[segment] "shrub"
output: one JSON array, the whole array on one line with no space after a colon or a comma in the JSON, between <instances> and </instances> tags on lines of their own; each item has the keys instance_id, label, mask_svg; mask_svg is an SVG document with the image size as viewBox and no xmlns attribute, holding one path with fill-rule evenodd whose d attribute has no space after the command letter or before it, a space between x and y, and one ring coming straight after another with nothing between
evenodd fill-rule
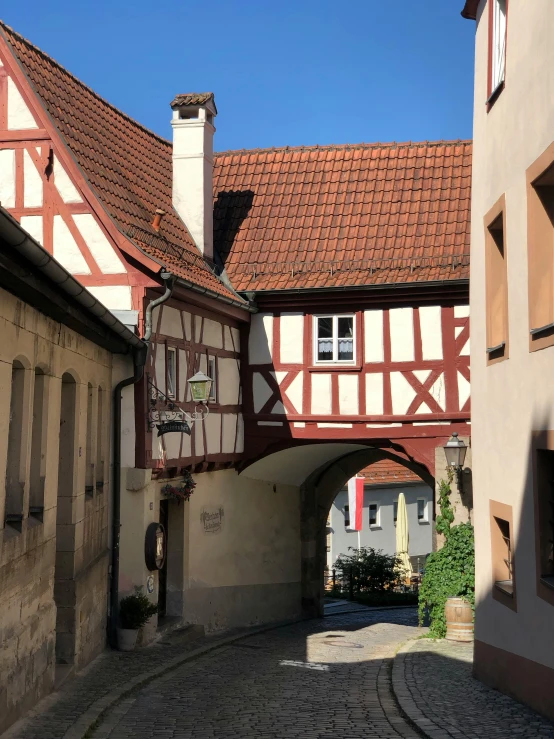
<instances>
[{"instance_id":1,"label":"shrub","mask_svg":"<svg viewBox=\"0 0 554 739\"><path fill-rule=\"evenodd\" d=\"M138 592L124 598L120 601L119 614L120 618L121 628L138 630L143 627L146 623L158 610L158 605L151 602L143 593Z\"/></svg>"},{"instance_id":2,"label":"shrub","mask_svg":"<svg viewBox=\"0 0 554 739\"><path fill-rule=\"evenodd\" d=\"M349 547L349 551L354 552L350 555L340 555L335 562L334 568L338 573L344 589L348 589L351 576L353 580L353 588L355 592L382 592L394 585L398 579L398 573L401 562L399 558L394 555L385 555L382 550L376 550L370 547L362 547L358 549Z\"/></svg>"},{"instance_id":3,"label":"shrub","mask_svg":"<svg viewBox=\"0 0 554 739\"><path fill-rule=\"evenodd\" d=\"M443 639L446 634L446 623L444 610L446 601L449 597L462 597L474 606L475 602L475 571L474 530L472 525L468 523L451 526L454 517L450 499L450 488L449 482L442 481L439 490L439 502L441 513L437 516L436 530L445 536L444 546L439 550L429 555L426 562L424 575L419 593L419 622L423 623L426 608L429 612L430 622L430 636Z\"/></svg>"}]
</instances>

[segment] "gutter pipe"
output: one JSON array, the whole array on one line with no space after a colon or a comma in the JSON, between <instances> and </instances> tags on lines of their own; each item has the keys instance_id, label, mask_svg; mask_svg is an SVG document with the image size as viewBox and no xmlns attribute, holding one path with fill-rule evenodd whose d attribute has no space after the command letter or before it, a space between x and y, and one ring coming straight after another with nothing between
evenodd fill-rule
<instances>
[{"instance_id":1,"label":"gutter pipe","mask_svg":"<svg viewBox=\"0 0 554 739\"><path fill-rule=\"evenodd\" d=\"M165 291L162 296L150 302L145 311L145 333L139 349L133 352L134 372L132 376L122 380L117 384L114 390L114 441L113 452L114 468L113 491L112 524L112 545L110 595L109 640L110 644L113 648L117 648L117 633L119 613L119 582L121 511L121 425L122 411L121 406L123 389L137 383L142 379L149 350L152 331L152 317L153 309L168 300L171 296L175 282L174 276L164 270L159 274L165 283Z\"/></svg>"}]
</instances>

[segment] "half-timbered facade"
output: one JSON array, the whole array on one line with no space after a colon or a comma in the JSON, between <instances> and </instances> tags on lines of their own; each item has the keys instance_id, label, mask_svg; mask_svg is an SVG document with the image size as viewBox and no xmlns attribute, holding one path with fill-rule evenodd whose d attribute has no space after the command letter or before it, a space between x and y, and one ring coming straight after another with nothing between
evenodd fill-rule
<instances>
[{"instance_id":1,"label":"half-timbered facade","mask_svg":"<svg viewBox=\"0 0 554 739\"><path fill-rule=\"evenodd\" d=\"M434 473L434 450L453 429L467 435L470 412L468 272L468 221L470 190L470 146L469 142L435 143L320 147L224 153L216 156L216 242L235 287L254 297L259 310L252 318L248 343L248 364L244 372L244 403L247 452L255 458L280 445L335 440L394 440Z\"/></svg>"},{"instance_id":2,"label":"half-timbered facade","mask_svg":"<svg viewBox=\"0 0 554 739\"><path fill-rule=\"evenodd\" d=\"M42 52L6 26L0 24L0 199L28 231L96 296L149 343L149 354L122 393L122 454L114 469L121 488L120 595L142 585L165 613L215 629L319 612L325 512L348 476L385 456L413 468L432 484L436 450L454 430L469 436L468 234L470 143L464 142L320 147L213 154L216 108L212 93L178 95L171 103L173 142L160 138L106 102ZM212 394L201 420L190 424L192 433L159 433L160 412L169 410L182 420L196 413L187 382L200 369L213 379ZM144 556L144 530L160 521L167 532L167 556L162 571L149 571ZM189 502L179 506L163 493L190 472L197 485Z\"/></svg>"}]
</instances>

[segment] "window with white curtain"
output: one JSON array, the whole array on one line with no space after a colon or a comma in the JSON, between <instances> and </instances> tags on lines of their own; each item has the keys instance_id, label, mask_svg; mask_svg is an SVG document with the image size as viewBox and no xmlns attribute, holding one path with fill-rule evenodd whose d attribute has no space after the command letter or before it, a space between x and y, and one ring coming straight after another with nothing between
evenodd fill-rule
<instances>
[{"instance_id":1,"label":"window with white curtain","mask_svg":"<svg viewBox=\"0 0 554 739\"><path fill-rule=\"evenodd\" d=\"M491 85L490 94L491 96L504 81L505 75L506 47L506 32L507 28L506 17L506 0L491 0L492 4L492 9L491 20L492 26L491 51L492 57L490 61L491 67Z\"/></svg>"},{"instance_id":2,"label":"window with white curtain","mask_svg":"<svg viewBox=\"0 0 554 739\"><path fill-rule=\"evenodd\" d=\"M315 317L315 363L321 364L330 363L353 364L355 359L354 325L355 321L354 315L325 315Z\"/></svg>"}]
</instances>

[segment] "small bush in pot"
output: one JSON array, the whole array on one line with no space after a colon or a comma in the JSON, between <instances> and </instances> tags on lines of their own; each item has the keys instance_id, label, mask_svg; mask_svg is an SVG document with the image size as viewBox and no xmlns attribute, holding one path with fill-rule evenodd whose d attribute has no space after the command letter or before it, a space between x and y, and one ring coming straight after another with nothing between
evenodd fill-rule
<instances>
[{"instance_id":1,"label":"small bush in pot","mask_svg":"<svg viewBox=\"0 0 554 739\"><path fill-rule=\"evenodd\" d=\"M158 610L158 606L150 601L144 594L138 590L134 594L127 596L120 601L119 614L121 628L119 630L119 648L124 651L131 651L135 647L138 632Z\"/></svg>"}]
</instances>

